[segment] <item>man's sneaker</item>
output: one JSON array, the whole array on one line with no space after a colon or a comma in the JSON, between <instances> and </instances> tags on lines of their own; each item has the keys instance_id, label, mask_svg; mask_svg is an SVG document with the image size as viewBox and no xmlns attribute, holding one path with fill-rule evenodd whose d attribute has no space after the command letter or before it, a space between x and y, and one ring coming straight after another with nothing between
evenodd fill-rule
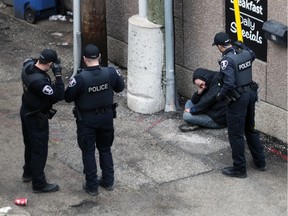
<instances>
[{"instance_id":1,"label":"man's sneaker","mask_svg":"<svg viewBox=\"0 0 288 216\"><path fill-rule=\"evenodd\" d=\"M232 177L242 178L246 178L247 177L247 173L244 171L240 171L236 169L232 166L233 167L226 167L222 169L222 173L227 176Z\"/></svg>"},{"instance_id":2,"label":"man's sneaker","mask_svg":"<svg viewBox=\"0 0 288 216\"><path fill-rule=\"evenodd\" d=\"M59 186L56 184L52 184L46 183L46 185L45 186L41 188L37 188L33 187L33 193L42 193L55 192L59 190Z\"/></svg>"},{"instance_id":3,"label":"man's sneaker","mask_svg":"<svg viewBox=\"0 0 288 216\"><path fill-rule=\"evenodd\" d=\"M114 190L114 186L112 185L108 186L103 183L102 179L100 180L99 181L99 186L103 187L105 190L109 191L113 191Z\"/></svg>"},{"instance_id":4,"label":"man's sneaker","mask_svg":"<svg viewBox=\"0 0 288 216\"><path fill-rule=\"evenodd\" d=\"M266 165L262 166L259 166L254 163L253 164L253 168L256 170L263 171L267 171L267 166Z\"/></svg>"},{"instance_id":5,"label":"man's sneaker","mask_svg":"<svg viewBox=\"0 0 288 216\"><path fill-rule=\"evenodd\" d=\"M196 130L200 128L201 127L197 125L183 124L179 126L179 129L183 132L187 132Z\"/></svg>"},{"instance_id":6,"label":"man's sneaker","mask_svg":"<svg viewBox=\"0 0 288 216\"><path fill-rule=\"evenodd\" d=\"M91 190L85 185L87 184L83 184L83 188L85 191L87 193L92 196L97 196L98 194L98 190Z\"/></svg>"},{"instance_id":7,"label":"man's sneaker","mask_svg":"<svg viewBox=\"0 0 288 216\"><path fill-rule=\"evenodd\" d=\"M27 182L33 181L32 180L32 176L28 175L24 173L23 173L22 177L22 181L26 183Z\"/></svg>"}]
</instances>

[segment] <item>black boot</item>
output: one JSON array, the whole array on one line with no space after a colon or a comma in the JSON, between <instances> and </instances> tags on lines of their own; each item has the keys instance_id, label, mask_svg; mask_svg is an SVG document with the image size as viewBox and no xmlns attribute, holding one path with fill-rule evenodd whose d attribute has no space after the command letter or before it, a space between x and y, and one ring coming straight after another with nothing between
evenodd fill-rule
<instances>
[{"instance_id":1,"label":"black boot","mask_svg":"<svg viewBox=\"0 0 288 216\"><path fill-rule=\"evenodd\" d=\"M222 173L227 176L232 177L242 178L246 178L247 176L247 175L246 171L242 171L238 170L233 167L226 167L222 169Z\"/></svg>"},{"instance_id":2,"label":"black boot","mask_svg":"<svg viewBox=\"0 0 288 216\"><path fill-rule=\"evenodd\" d=\"M59 190L59 186L56 184L52 184L46 183L46 185L45 186L41 188L37 188L33 187L33 193L43 193L54 192Z\"/></svg>"}]
</instances>

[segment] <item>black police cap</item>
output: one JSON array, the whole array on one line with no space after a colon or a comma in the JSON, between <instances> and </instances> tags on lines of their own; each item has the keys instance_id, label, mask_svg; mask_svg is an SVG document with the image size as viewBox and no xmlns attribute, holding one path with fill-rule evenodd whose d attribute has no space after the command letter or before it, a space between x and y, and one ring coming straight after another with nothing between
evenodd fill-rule
<instances>
[{"instance_id":1,"label":"black police cap","mask_svg":"<svg viewBox=\"0 0 288 216\"><path fill-rule=\"evenodd\" d=\"M56 63L60 62L59 61L58 56L56 51L51 49L44 49L41 53L39 59L40 59L47 63L51 62Z\"/></svg>"},{"instance_id":2,"label":"black police cap","mask_svg":"<svg viewBox=\"0 0 288 216\"><path fill-rule=\"evenodd\" d=\"M96 46L92 44L88 44L85 48L84 51L84 55L86 58L95 59L99 57L99 48Z\"/></svg>"},{"instance_id":3,"label":"black police cap","mask_svg":"<svg viewBox=\"0 0 288 216\"><path fill-rule=\"evenodd\" d=\"M226 45L231 43L231 40L228 34L224 32L220 32L216 34L214 38L214 44L213 42L212 46L217 45Z\"/></svg>"}]
</instances>

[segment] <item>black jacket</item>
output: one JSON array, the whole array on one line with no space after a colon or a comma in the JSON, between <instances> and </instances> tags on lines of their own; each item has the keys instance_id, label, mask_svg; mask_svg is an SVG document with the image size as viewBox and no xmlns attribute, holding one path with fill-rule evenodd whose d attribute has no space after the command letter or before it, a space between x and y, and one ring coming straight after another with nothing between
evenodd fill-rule
<instances>
[{"instance_id":1,"label":"black jacket","mask_svg":"<svg viewBox=\"0 0 288 216\"><path fill-rule=\"evenodd\" d=\"M191 100L194 105L195 106L190 109L190 113L193 115L202 114L206 114L207 115L212 119L219 124L224 125L226 125L226 105L225 100L219 101L216 100L216 96L217 94L220 90L220 86L218 85L219 79L219 72L216 72L201 68L197 68L199 69L196 69L193 75L193 83L195 79L200 79L204 81L205 81L206 87L208 88L204 90L202 94L198 94L197 90L192 96Z\"/></svg>"},{"instance_id":2,"label":"black jacket","mask_svg":"<svg viewBox=\"0 0 288 216\"><path fill-rule=\"evenodd\" d=\"M23 83L23 89L22 102L26 107L32 111L39 109L45 112L52 108L52 105L64 99L64 85L63 81L61 77L56 77L54 82L52 82L50 76L44 71L35 66L37 60L33 59L27 59L23 64L22 74L21 75Z\"/></svg>"},{"instance_id":3,"label":"black jacket","mask_svg":"<svg viewBox=\"0 0 288 216\"><path fill-rule=\"evenodd\" d=\"M65 92L65 101L69 103L73 101L77 101L84 93L85 95L85 91L88 91L87 86L85 86L85 81L87 82L81 74L82 73L86 73L90 71L90 73L92 73L95 78L99 77L102 71L101 67L99 66L91 66L93 67L88 67L84 70L77 74L74 78L70 80L69 85L66 89ZM125 86L124 81L121 75L114 68L110 67L107 68L109 69L105 72L110 74L109 75L109 84L111 89L117 93L123 91L123 90ZM93 94L95 100L104 100L97 94ZM113 95L109 94L103 96L107 97L113 97ZM112 102L111 100L111 104L112 106ZM105 82L104 80L103 83Z\"/></svg>"},{"instance_id":4,"label":"black jacket","mask_svg":"<svg viewBox=\"0 0 288 216\"><path fill-rule=\"evenodd\" d=\"M235 55L238 51L237 52L237 47L230 47L224 52L220 61L219 60L220 68L220 75L223 85L222 83L220 94L221 97L225 97L225 95L229 95L229 92L230 94L232 90L236 88L236 83L235 70L236 66L233 61L229 56L229 54L235 53ZM255 60L255 53L248 47L244 44L242 44L241 47L241 49L246 50L250 53L252 62Z\"/></svg>"}]
</instances>

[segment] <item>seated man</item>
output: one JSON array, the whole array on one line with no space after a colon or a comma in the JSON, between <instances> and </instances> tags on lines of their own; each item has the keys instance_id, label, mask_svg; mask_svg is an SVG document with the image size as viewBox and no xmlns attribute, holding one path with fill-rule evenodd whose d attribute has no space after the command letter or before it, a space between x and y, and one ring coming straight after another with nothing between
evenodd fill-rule
<instances>
[{"instance_id":1,"label":"seated man","mask_svg":"<svg viewBox=\"0 0 288 216\"><path fill-rule=\"evenodd\" d=\"M227 126L226 119L226 104L225 100L219 101L216 100L216 94L220 91L220 87L218 83L219 72L216 72L201 68L195 70L193 77L193 83L199 88L192 96L191 100L188 100L185 105L185 109L183 115L183 119L186 123L179 126L179 129L183 132L192 131L198 129L199 127L203 127L215 129L223 128Z\"/></svg>"}]
</instances>

